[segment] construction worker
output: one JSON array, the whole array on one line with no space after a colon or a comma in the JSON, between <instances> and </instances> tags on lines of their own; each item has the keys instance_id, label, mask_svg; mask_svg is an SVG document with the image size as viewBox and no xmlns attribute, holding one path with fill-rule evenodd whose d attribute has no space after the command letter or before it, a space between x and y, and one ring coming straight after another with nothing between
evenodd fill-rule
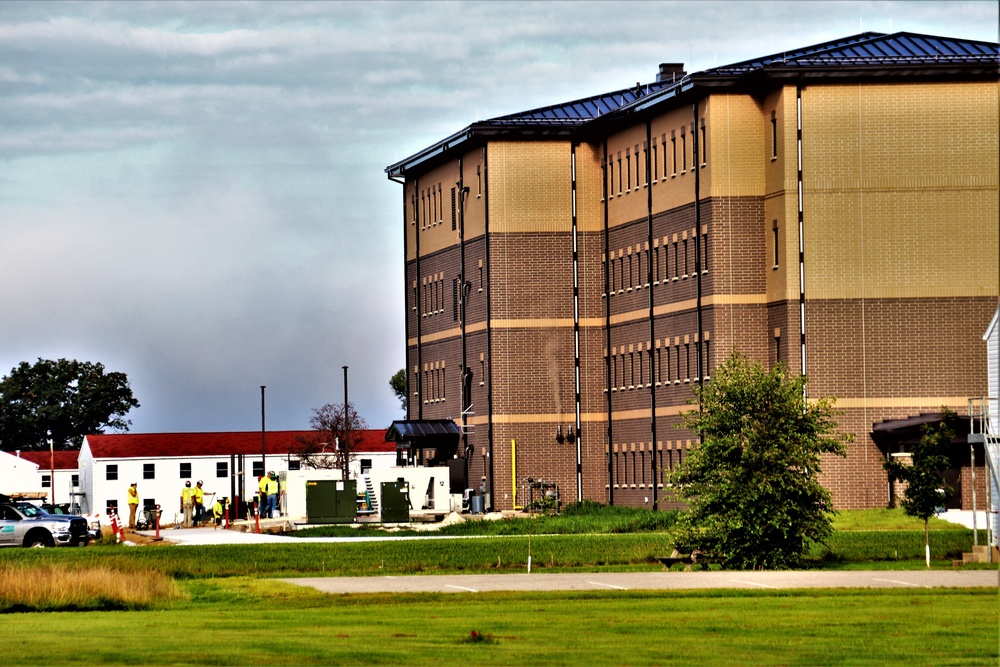
<instances>
[{"instance_id":1,"label":"construction worker","mask_svg":"<svg viewBox=\"0 0 1000 667\"><path fill-rule=\"evenodd\" d=\"M221 499L217 498L213 506L213 513L216 530L222 523L225 509L225 505L228 499L224 498Z\"/></svg>"},{"instance_id":2,"label":"construction worker","mask_svg":"<svg viewBox=\"0 0 1000 667\"><path fill-rule=\"evenodd\" d=\"M194 517L194 523L195 527L205 520L204 493L203 483L200 479L192 490Z\"/></svg>"},{"instance_id":3,"label":"construction worker","mask_svg":"<svg viewBox=\"0 0 1000 667\"><path fill-rule=\"evenodd\" d=\"M259 494L258 511L259 515L263 518L266 511L267 503L267 491L268 475L262 475L258 481Z\"/></svg>"},{"instance_id":4,"label":"construction worker","mask_svg":"<svg viewBox=\"0 0 1000 667\"><path fill-rule=\"evenodd\" d=\"M137 488L137 483L134 481L128 489L127 496L127 503L129 507L129 529L135 530L135 518L139 502L139 498Z\"/></svg>"},{"instance_id":5,"label":"construction worker","mask_svg":"<svg viewBox=\"0 0 1000 667\"><path fill-rule=\"evenodd\" d=\"M267 510L268 518L273 518L277 512L277 506L279 486L276 475L274 471L269 471L267 478L266 488L267 498Z\"/></svg>"},{"instance_id":6,"label":"construction worker","mask_svg":"<svg viewBox=\"0 0 1000 667\"><path fill-rule=\"evenodd\" d=\"M190 528L192 525L193 513L194 491L192 488L190 480L185 482L185 486L182 490L180 497L181 507L183 514L183 528Z\"/></svg>"}]
</instances>

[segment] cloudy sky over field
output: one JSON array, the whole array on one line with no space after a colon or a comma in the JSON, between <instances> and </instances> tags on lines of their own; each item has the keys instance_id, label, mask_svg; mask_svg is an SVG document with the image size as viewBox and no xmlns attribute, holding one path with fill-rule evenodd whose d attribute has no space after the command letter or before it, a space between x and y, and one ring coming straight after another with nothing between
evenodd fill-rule
<instances>
[{"instance_id":1,"label":"cloudy sky over field","mask_svg":"<svg viewBox=\"0 0 1000 667\"><path fill-rule=\"evenodd\" d=\"M383 168L477 120L652 81L660 62L684 62L689 72L867 31L901 31L998 41L998 4L987 2L237 2L3 2L0 6L0 375L24 360L64 357L103 362L108 369L127 373L141 407L130 414L135 432L259 429L261 385L267 385L267 423L269 429L307 429L312 407L343 400L343 365L350 366L350 398L373 428L402 416L387 379L404 364L401 186L387 180Z\"/></svg>"}]
</instances>

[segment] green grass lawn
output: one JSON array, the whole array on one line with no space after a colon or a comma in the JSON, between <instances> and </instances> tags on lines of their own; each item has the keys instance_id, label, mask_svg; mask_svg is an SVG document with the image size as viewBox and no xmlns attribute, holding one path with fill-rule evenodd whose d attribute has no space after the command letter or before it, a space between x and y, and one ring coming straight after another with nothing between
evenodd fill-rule
<instances>
[{"instance_id":1,"label":"green grass lawn","mask_svg":"<svg viewBox=\"0 0 1000 667\"><path fill-rule=\"evenodd\" d=\"M714 591L694 592L587 592L332 596L275 581L246 578L186 580L190 598L153 611L28 614L0 615L7 664L25 665L86 664L310 665L314 664L581 665L627 664L854 665L880 664L997 665L998 608L996 591L966 590L916 591L911 590L775 592ZM469 641L473 630L488 641Z\"/></svg>"}]
</instances>

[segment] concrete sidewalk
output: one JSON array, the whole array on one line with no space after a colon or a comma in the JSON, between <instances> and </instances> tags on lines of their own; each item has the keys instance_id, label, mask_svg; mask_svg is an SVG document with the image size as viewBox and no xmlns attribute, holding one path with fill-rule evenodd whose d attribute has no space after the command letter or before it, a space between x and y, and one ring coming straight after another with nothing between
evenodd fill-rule
<instances>
[{"instance_id":1,"label":"concrete sidewalk","mask_svg":"<svg viewBox=\"0 0 1000 667\"><path fill-rule=\"evenodd\" d=\"M469 593L500 591L631 590L751 589L755 590L859 588L994 588L1000 587L1000 572L993 570L840 571L797 571L781 571L613 572L591 573L464 575L297 578L279 580L333 594L434 592Z\"/></svg>"}]
</instances>

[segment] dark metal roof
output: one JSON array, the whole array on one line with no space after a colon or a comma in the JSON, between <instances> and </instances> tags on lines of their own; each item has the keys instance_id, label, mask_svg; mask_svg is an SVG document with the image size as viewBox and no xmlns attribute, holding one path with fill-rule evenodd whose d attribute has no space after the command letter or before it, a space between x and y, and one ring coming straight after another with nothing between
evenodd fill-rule
<instances>
[{"instance_id":1,"label":"dark metal roof","mask_svg":"<svg viewBox=\"0 0 1000 667\"><path fill-rule=\"evenodd\" d=\"M579 124L613 111L646 97L668 86L671 82L654 82L645 84L638 84L634 87L563 103L498 117L486 121L484 123L502 125L509 124L514 125L547 123L562 124Z\"/></svg>"},{"instance_id":2,"label":"dark metal roof","mask_svg":"<svg viewBox=\"0 0 1000 667\"><path fill-rule=\"evenodd\" d=\"M834 42L830 42L791 52L786 52L733 64L705 71L705 75L732 75L777 65L784 67L844 66L849 67L860 66L913 65L917 64L998 62L998 44L909 33L882 34L869 32Z\"/></svg>"},{"instance_id":3,"label":"dark metal roof","mask_svg":"<svg viewBox=\"0 0 1000 667\"><path fill-rule=\"evenodd\" d=\"M397 442L421 439L432 437L453 437L457 439L461 432L458 425L452 420L443 419L441 420L401 420L393 421L385 435L385 440Z\"/></svg>"},{"instance_id":4,"label":"dark metal roof","mask_svg":"<svg viewBox=\"0 0 1000 667\"><path fill-rule=\"evenodd\" d=\"M902 32L891 34L865 32L859 34L810 46L735 63L684 76L675 81L644 84L612 92L480 121L421 151L386 168L389 178L402 178L408 170L429 162L476 137L494 136L501 134L515 136L573 136L604 121L650 109L696 87L733 84L752 76L799 76L803 72L812 72L820 76L842 76L863 73L867 76L891 76L926 72L941 77L971 70L976 76L995 75L1000 64L1000 48L997 43L949 38Z\"/></svg>"}]
</instances>

